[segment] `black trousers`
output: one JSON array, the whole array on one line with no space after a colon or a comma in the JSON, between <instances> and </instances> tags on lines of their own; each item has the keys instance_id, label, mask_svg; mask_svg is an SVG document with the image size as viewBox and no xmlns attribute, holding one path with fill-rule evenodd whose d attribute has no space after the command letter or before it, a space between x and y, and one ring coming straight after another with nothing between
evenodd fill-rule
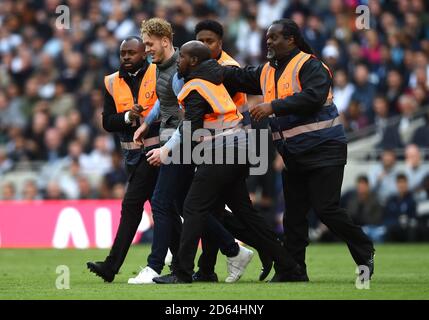
<instances>
[{"instance_id":1,"label":"black trousers","mask_svg":"<svg viewBox=\"0 0 429 320\"><path fill-rule=\"evenodd\" d=\"M340 207L339 203L344 169L344 165L339 166L331 166L315 168L310 170L300 170L299 166L291 170L283 170L283 188L285 200L285 211L283 222L286 247L290 253L299 264L305 268L305 254L306 248L309 243L307 214L310 208L312 208L321 221L339 238L345 241L353 258L357 265L366 264L371 254L374 250L372 242L359 226L355 225L347 214L345 210Z\"/></svg>"},{"instance_id":2,"label":"black trousers","mask_svg":"<svg viewBox=\"0 0 429 320\"><path fill-rule=\"evenodd\" d=\"M199 240L202 235L208 216L218 208L221 201L228 206L231 210L245 225L247 229L251 231L253 237L261 244L264 251L271 255L276 263L276 272L287 272L296 268L297 264L282 245L280 241L261 215L257 214L250 200L246 184L246 180L249 170L247 165L227 165L203 164L198 167L184 203L184 219L179 252L179 267L176 274L185 281L192 281L194 262Z\"/></svg>"},{"instance_id":3,"label":"black trousers","mask_svg":"<svg viewBox=\"0 0 429 320\"><path fill-rule=\"evenodd\" d=\"M104 262L117 274L124 261L141 220L145 202L151 199L153 191L155 187L159 171L158 167L150 166L144 154L137 165L130 173L128 185L122 204L121 216L119 225L113 245L108 256Z\"/></svg>"}]
</instances>

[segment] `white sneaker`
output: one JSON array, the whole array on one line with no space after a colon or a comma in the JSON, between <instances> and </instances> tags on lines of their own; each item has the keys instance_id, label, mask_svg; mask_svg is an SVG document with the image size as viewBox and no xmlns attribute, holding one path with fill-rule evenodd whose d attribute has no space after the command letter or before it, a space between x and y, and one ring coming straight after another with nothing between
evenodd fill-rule
<instances>
[{"instance_id":1,"label":"white sneaker","mask_svg":"<svg viewBox=\"0 0 429 320\"><path fill-rule=\"evenodd\" d=\"M128 280L128 284L152 284L154 283L152 279L161 275L148 266L144 268L141 267L141 270L137 276L133 278L129 278Z\"/></svg>"},{"instance_id":2,"label":"white sneaker","mask_svg":"<svg viewBox=\"0 0 429 320\"><path fill-rule=\"evenodd\" d=\"M246 268L250 262L253 256L253 251L250 250L240 245L239 248L239 252L237 256L233 257L227 257L227 267L228 275L224 282L231 283L238 281L244 273Z\"/></svg>"}]
</instances>

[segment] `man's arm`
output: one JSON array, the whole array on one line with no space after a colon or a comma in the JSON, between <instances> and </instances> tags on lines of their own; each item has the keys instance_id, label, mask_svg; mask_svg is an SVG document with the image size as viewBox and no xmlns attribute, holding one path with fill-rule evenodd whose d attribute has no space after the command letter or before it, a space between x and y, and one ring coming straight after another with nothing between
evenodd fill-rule
<instances>
[{"instance_id":1,"label":"man's arm","mask_svg":"<svg viewBox=\"0 0 429 320\"><path fill-rule=\"evenodd\" d=\"M159 99L157 99L153 107L150 111L149 114L145 117L144 122L145 123L149 126L154 121L159 118L160 112L160 104Z\"/></svg>"},{"instance_id":2,"label":"man's arm","mask_svg":"<svg viewBox=\"0 0 429 320\"><path fill-rule=\"evenodd\" d=\"M185 98L184 103L186 107L184 119L166 144L160 148L151 150L147 153L149 164L159 166L163 160L170 151L179 147L185 136L191 136L194 131L203 127L204 123L204 114L214 112L208 102L196 91L191 91L191 93ZM186 125L183 125L186 120Z\"/></svg>"},{"instance_id":3,"label":"man's arm","mask_svg":"<svg viewBox=\"0 0 429 320\"><path fill-rule=\"evenodd\" d=\"M308 115L318 112L326 101L332 82L331 77L329 73L319 60L311 59L302 66L299 74L299 78L302 86L302 91L286 98L273 100L271 103L273 110L276 116L283 116L291 114L300 115Z\"/></svg>"},{"instance_id":4,"label":"man's arm","mask_svg":"<svg viewBox=\"0 0 429 320\"><path fill-rule=\"evenodd\" d=\"M223 72L224 79L223 83L229 92L242 92L254 95L261 95L262 93L260 82L260 76L262 71L263 65L258 66L247 66L244 68L240 68L232 66L227 66L223 67L224 74Z\"/></svg>"},{"instance_id":5,"label":"man's arm","mask_svg":"<svg viewBox=\"0 0 429 320\"><path fill-rule=\"evenodd\" d=\"M125 118L125 112L117 113L115 103L113 98L107 90L105 90L104 103L102 117L102 121L103 127L106 131L111 132L116 132L123 131L131 127L131 123L126 123Z\"/></svg>"},{"instance_id":6,"label":"man's arm","mask_svg":"<svg viewBox=\"0 0 429 320\"><path fill-rule=\"evenodd\" d=\"M212 113L213 111L210 105L196 90L190 92L188 96L185 98L184 103L186 108L185 110L184 121L188 122L191 125L181 126L180 132L183 140L184 133L188 135L186 136L191 136L194 131L198 129L203 128L204 124L204 115L207 113ZM190 130L190 132L187 131Z\"/></svg>"}]
</instances>

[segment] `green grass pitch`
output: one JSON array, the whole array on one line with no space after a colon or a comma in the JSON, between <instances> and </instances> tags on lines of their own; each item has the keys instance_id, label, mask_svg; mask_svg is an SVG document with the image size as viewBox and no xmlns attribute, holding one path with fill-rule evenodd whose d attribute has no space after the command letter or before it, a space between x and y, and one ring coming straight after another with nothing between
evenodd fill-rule
<instances>
[{"instance_id":1,"label":"green grass pitch","mask_svg":"<svg viewBox=\"0 0 429 320\"><path fill-rule=\"evenodd\" d=\"M226 276L226 260L220 254L216 268L221 283L213 284L151 285L128 285L126 280L138 271L140 264L144 267L150 246L132 246L120 273L112 284L105 283L86 269L86 262L92 260L103 260L109 250L60 250L0 249L0 299L175 299L218 299L222 300L245 299L263 300L268 299L429 299L429 244L400 245L386 244L376 246L375 274L368 290L358 290L355 286L354 264L345 245L340 244L318 245L314 244L309 246L307 256L308 270L310 283L286 283L274 284L257 282L260 264L256 253L242 280L234 284L227 284L223 282ZM58 276L55 269L60 265L67 265L70 271L70 290L60 290L56 288L56 280Z\"/></svg>"}]
</instances>

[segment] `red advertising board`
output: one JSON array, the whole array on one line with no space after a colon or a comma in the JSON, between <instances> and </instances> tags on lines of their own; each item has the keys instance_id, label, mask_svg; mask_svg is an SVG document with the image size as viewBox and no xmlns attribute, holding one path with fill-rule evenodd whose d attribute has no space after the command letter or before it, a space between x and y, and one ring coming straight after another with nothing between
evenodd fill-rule
<instances>
[{"instance_id":1,"label":"red advertising board","mask_svg":"<svg viewBox=\"0 0 429 320\"><path fill-rule=\"evenodd\" d=\"M87 200L65 201L33 201L29 202L9 201L0 201L0 247L8 248L108 248L112 245L120 220L121 200ZM152 225L150 205L146 202L144 210L143 217L133 242L138 242L143 232L147 231Z\"/></svg>"}]
</instances>

